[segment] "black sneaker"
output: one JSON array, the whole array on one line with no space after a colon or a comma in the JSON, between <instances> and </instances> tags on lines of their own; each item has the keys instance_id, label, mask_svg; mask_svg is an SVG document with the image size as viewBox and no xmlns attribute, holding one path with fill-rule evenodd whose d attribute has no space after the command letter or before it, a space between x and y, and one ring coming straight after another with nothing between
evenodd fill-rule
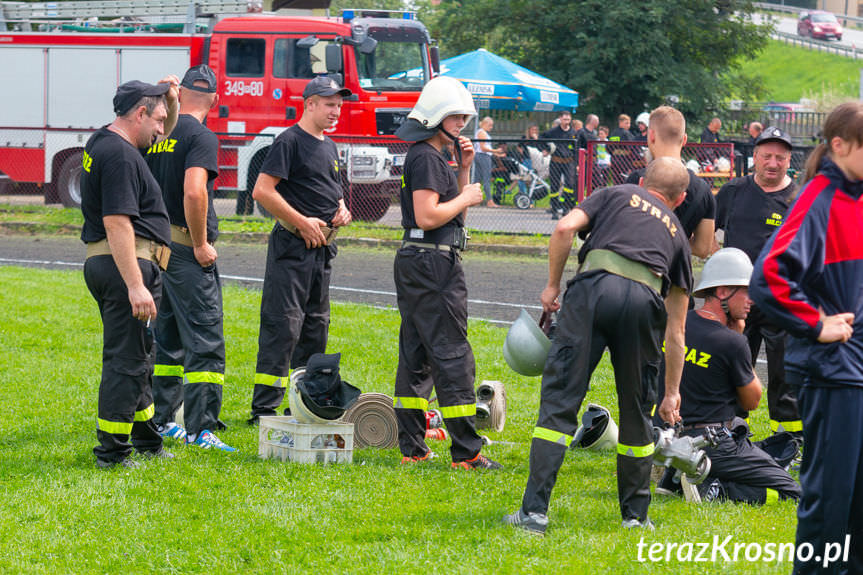
<instances>
[{"instance_id":1,"label":"black sneaker","mask_svg":"<svg viewBox=\"0 0 863 575\"><path fill-rule=\"evenodd\" d=\"M641 521L636 518L629 519L624 519L622 522L622 527L626 529L641 528L650 531L654 531L655 527L654 523L648 518L643 521Z\"/></svg>"},{"instance_id":2,"label":"black sneaker","mask_svg":"<svg viewBox=\"0 0 863 575\"><path fill-rule=\"evenodd\" d=\"M169 452L163 448L161 448L157 451L151 451L141 452L142 455L147 458L169 460L175 458L175 456L173 453Z\"/></svg>"},{"instance_id":3,"label":"black sneaker","mask_svg":"<svg viewBox=\"0 0 863 575\"><path fill-rule=\"evenodd\" d=\"M102 469L109 469L117 466L129 469L135 469L141 467L140 463L127 457L118 461L97 459L96 463L96 467Z\"/></svg>"},{"instance_id":4,"label":"black sneaker","mask_svg":"<svg viewBox=\"0 0 863 575\"><path fill-rule=\"evenodd\" d=\"M548 525L548 519L547 515L539 513L531 512L525 513L520 507L516 512L503 516L503 523L526 531L535 535L544 536L546 530Z\"/></svg>"},{"instance_id":5,"label":"black sneaker","mask_svg":"<svg viewBox=\"0 0 863 575\"><path fill-rule=\"evenodd\" d=\"M679 496L683 495L683 488L680 482L680 478L676 476L676 469L668 467L665 471L662 477L656 486L654 494L666 496Z\"/></svg>"},{"instance_id":6,"label":"black sneaker","mask_svg":"<svg viewBox=\"0 0 863 575\"><path fill-rule=\"evenodd\" d=\"M451 466L452 468L475 469L483 469L494 470L499 469L503 466L496 462L487 458L481 454L477 454L473 459L456 462L452 462Z\"/></svg>"},{"instance_id":7,"label":"black sneaker","mask_svg":"<svg viewBox=\"0 0 863 575\"><path fill-rule=\"evenodd\" d=\"M704 482L697 486L698 491L701 498L702 502L721 501L725 496L724 491L720 479L706 479Z\"/></svg>"}]
</instances>

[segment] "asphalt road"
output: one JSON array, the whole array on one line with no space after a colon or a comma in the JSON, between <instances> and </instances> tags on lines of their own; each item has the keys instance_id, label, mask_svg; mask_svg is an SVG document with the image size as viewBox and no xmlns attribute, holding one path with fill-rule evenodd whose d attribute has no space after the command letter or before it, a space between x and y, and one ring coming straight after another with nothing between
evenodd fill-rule
<instances>
[{"instance_id":1,"label":"asphalt road","mask_svg":"<svg viewBox=\"0 0 863 575\"><path fill-rule=\"evenodd\" d=\"M489 256L472 253L468 249L463 260L469 292L469 314L471 318L489 320L496 323L509 324L516 318L521 307L526 307L537 320L540 314L539 297L547 278L547 261L543 258ZM361 248L343 245L334 263L330 297L335 301L363 303L383 307L396 307L395 287L393 281L393 250ZM50 269L82 269L84 258L84 246L77 238L66 236L48 237L44 236L0 235L0 265L29 266ZM264 272L266 245L234 244L217 244L219 269L225 284L232 283L254 289L261 289ZM567 275L574 273L571 263Z\"/></svg>"}]
</instances>

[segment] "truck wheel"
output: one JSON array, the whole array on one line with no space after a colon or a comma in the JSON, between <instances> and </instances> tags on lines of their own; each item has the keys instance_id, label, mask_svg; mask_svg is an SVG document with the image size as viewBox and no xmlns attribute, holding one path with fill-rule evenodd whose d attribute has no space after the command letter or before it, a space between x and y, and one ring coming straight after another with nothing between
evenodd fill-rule
<instances>
[{"instance_id":1,"label":"truck wheel","mask_svg":"<svg viewBox=\"0 0 863 575\"><path fill-rule=\"evenodd\" d=\"M56 192L60 200L64 207L80 207L81 203L81 180L83 151L73 152L62 164L57 175L57 181Z\"/></svg>"},{"instance_id":2,"label":"truck wheel","mask_svg":"<svg viewBox=\"0 0 863 575\"><path fill-rule=\"evenodd\" d=\"M517 208L525 210L531 208L531 199L527 194L522 192L518 192L513 199L514 203Z\"/></svg>"}]
</instances>

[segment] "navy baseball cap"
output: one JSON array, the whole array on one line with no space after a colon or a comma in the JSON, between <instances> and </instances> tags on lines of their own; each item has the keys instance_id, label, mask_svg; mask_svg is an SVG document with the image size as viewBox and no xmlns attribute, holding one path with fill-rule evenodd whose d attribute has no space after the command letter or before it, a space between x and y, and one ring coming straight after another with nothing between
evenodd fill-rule
<instances>
[{"instance_id":1,"label":"navy baseball cap","mask_svg":"<svg viewBox=\"0 0 863 575\"><path fill-rule=\"evenodd\" d=\"M328 76L319 76L312 79L306 86L303 92L303 98L305 99L315 95L324 96L330 96L338 94L343 97L348 97L353 94L349 89L341 87L335 80Z\"/></svg>"},{"instance_id":2,"label":"navy baseball cap","mask_svg":"<svg viewBox=\"0 0 863 575\"><path fill-rule=\"evenodd\" d=\"M125 83L119 86L113 99L114 112L119 116L126 114L144 97L160 96L166 94L170 88L170 84L165 83L155 84L150 84L140 81L134 80Z\"/></svg>"},{"instance_id":3,"label":"navy baseball cap","mask_svg":"<svg viewBox=\"0 0 863 575\"><path fill-rule=\"evenodd\" d=\"M191 90L208 93L215 93L217 90L217 81L216 76L212 69L207 64L203 64L189 68L182 79L181 86ZM196 86L195 82L202 82L206 83L206 87L202 86Z\"/></svg>"},{"instance_id":4,"label":"navy baseball cap","mask_svg":"<svg viewBox=\"0 0 863 575\"><path fill-rule=\"evenodd\" d=\"M794 148L789 134L774 126L769 126L763 130L755 142L755 146L771 141L781 142L790 149Z\"/></svg>"}]
</instances>

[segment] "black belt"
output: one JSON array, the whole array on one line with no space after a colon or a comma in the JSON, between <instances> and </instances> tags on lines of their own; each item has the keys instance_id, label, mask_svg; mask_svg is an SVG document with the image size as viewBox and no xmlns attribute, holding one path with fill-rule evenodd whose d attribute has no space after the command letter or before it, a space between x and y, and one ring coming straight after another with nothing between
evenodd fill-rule
<instances>
[{"instance_id":1,"label":"black belt","mask_svg":"<svg viewBox=\"0 0 863 575\"><path fill-rule=\"evenodd\" d=\"M445 251L466 249L467 243L470 237L468 233L464 228L458 227L447 227L449 228L437 229L428 231L417 228L406 228L403 235L403 247L411 246L444 250Z\"/></svg>"},{"instance_id":2,"label":"black belt","mask_svg":"<svg viewBox=\"0 0 863 575\"><path fill-rule=\"evenodd\" d=\"M683 431L688 431L698 429L703 429L715 427L722 428L730 428L733 423L733 419L725 422L699 423L688 425L684 425L682 428Z\"/></svg>"}]
</instances>

